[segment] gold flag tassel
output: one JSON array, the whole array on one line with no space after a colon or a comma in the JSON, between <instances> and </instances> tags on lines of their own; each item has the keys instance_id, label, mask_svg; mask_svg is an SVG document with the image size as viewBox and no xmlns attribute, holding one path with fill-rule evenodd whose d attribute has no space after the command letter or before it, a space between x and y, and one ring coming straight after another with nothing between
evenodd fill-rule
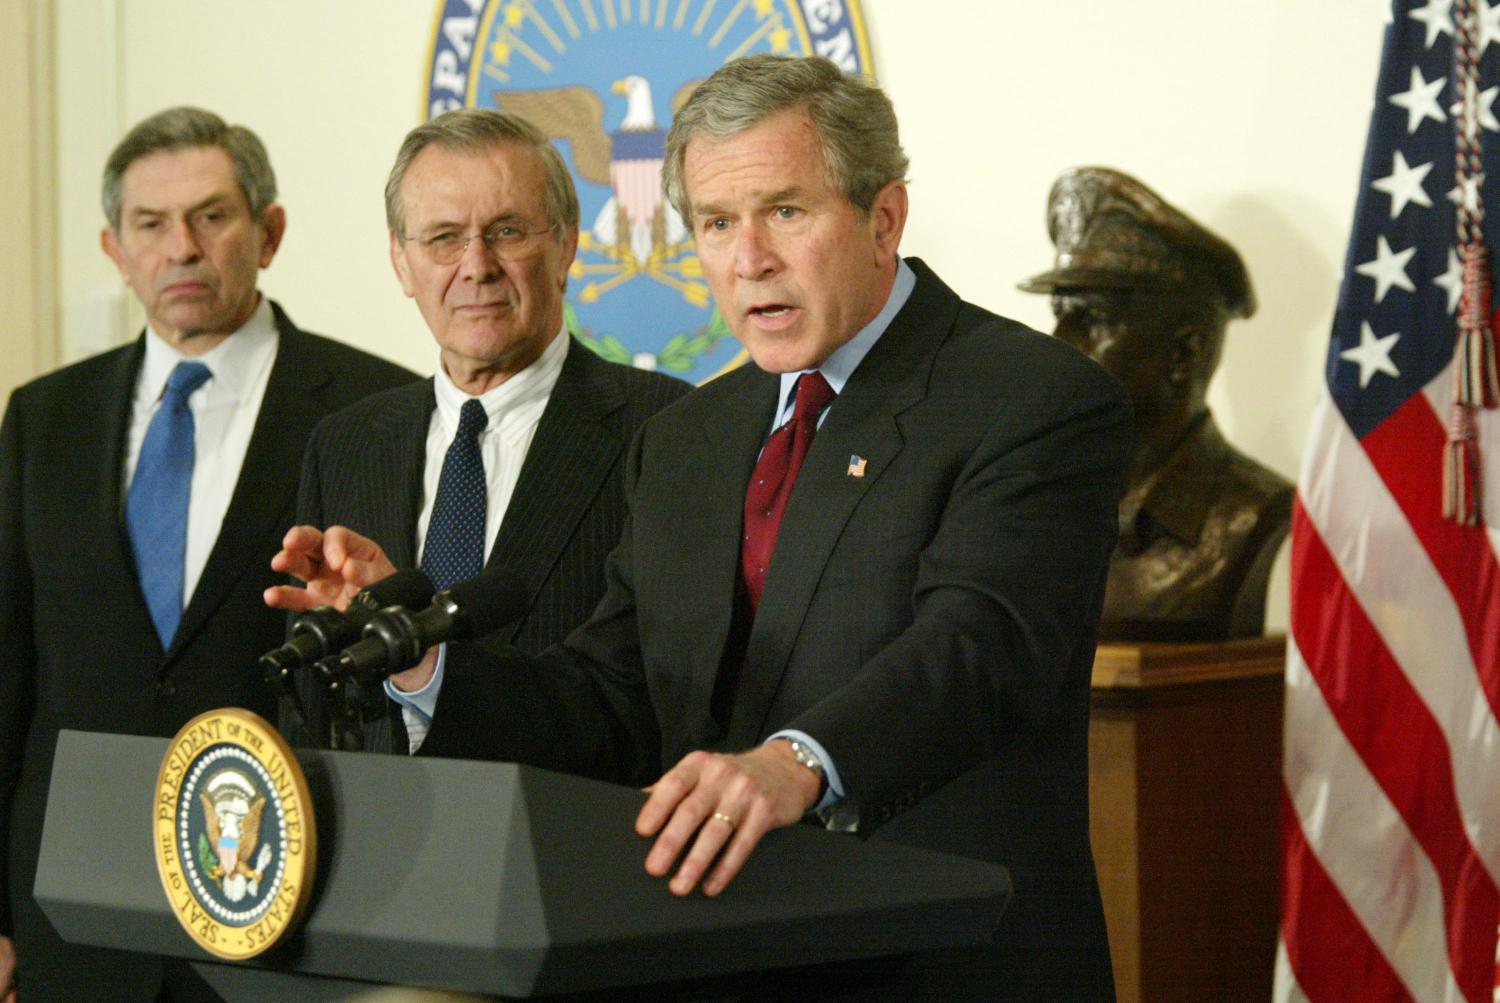
<instances>
[{"instance_id":1,"label":"gold flag tassel","mask_svg":"<svg viewBox=\"0 0 1500 1003\"><path fill-rule=\"evenodd\" d=\"M1469 300L1460 316L1460 340L1456 349L1457 375L1456 401L1471 407L1495 408L1500 398L1500 383L1497 378L1494 340L1490 318L1490 269L1486 247L1481 244L1464 249L1464 277L1463 294Z\"/></svg>"},{"instance_id":2,"label":"gold flag tassel","mask_svg":"<svg viewBox=\"0 0 1500 1003\"><path fill-rule=\"evenodd\" d=\"M1457 203L1457 246L1464 269L1454 356L1454 392L1443 459L1443 517L1463 525L1476 526L1483 524L1482 469L1475 410L1495 407L1500 400L1490 310L1490 265L1483 234L1484 204L1481 188L1484 177L1479 122L1479 21L1474 0L1457 0L1454 12L1454 59L1460 102L1454 119L1455 173L1459 191L1466 193Z\"/></svg>"},{"instance_id":3,"label":"gold flag tassel","mask_svg":"<svg viewBox=\"0 0 1500 1003\"><path fill-rule=\"evenodd\" d=\"M1448 435L1444 456L1444 517L1464 525L1475 526L1482 524L1482 471L1474 412L1480 407L1493 408L1500 399L1500 386L1497 382L1494 340L1490 322L1489 256L1483 244L1471 243L1460 248L1463 265L1463 281L1454 370L1454 397L1448 424Z\"/></svg>"},{"instance_id":4,"label":"gold flag tassel","mask_svg":"<svg viewBox=\"0 0 1500 1003\"><path fill-rule=\"evenodd\" d=\"M1473 421L1473 409L1456 401L1451 408L1444 454L1443 477L1443 514L1445 518L1469 526L1480 525L1482 516L1481 477L1478 444Z\"/></svg>"}]
</instances>

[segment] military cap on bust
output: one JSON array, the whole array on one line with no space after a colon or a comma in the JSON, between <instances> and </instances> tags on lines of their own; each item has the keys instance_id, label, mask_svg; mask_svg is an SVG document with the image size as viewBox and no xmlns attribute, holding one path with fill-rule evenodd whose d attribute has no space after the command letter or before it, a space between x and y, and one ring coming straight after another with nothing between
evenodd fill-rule
<instances>
[{"instance_id":1,"label":"military cap on bust","mask_svg":"<svg viewBox=\"0 0 1500 1003\"><path fill-rule=\"evenodd\" d=\"M1152 190L1129 175L1104 167L1077 167L1064 172L1053 185L1048 200L1048 227L1057 252L1055 267L1020 284L1024 291L1047 293L1070 289L1160 289L1184 286L1216 290L1226 311L1232 316L1249 317L1257 306L1246 267L1232 246L1166 202Z\"/></svg>"}]
</instances>

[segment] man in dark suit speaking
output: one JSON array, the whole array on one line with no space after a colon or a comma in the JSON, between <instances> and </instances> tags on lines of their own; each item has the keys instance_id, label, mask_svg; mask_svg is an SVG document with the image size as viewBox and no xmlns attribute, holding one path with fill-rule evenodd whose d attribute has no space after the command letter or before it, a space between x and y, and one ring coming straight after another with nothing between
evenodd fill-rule
<instances>
[{"instance_id":1,"label":"man in dark suit speaking","mask_svg":"<svg viewBox=\"0 0 1500 1003\"><path fill-rule=\"evenodd\" d=\"M629 442L645 419L692 388L683 381L602 360L565 331L563 292L578 240L579 202L567 166L543 133L521 118L488 110L463 108L412 129L398 151L385 192L391 261L405 292L414 299L438 346L435 377L370 397L322 423L312 437L300 490L299 523L350 528L377 542L397 565L420 565L438 588L475 576L485 564L502 564L520 576L528 593L526 614L487 640L539 653L584 621L604 592L604 561L618 538L625 513L622 468ZM406 753L425 728L420 714L376 694L375 718L362 727L365 749ZM314 741L328 732L322 688L305 674L298 681ZM321 548L321 537L295 529L287 546Z\"/></svg>"},{"instance_id":2,"label":"man in dark suit speaking","mask_svg":"<svg viewBox=\"0 0 1500 1003\"><path fill-rule=\"evenodd\" d=\"M1130 422L1120 387L1074 349L962 301L920 262L896 253L907 215L906 167L892 107L882 92L823 61L754 56L728 64L701 85L673 121L667 151L667 193L690 226L717 305L755 362L706 385L647 422L625 468L631 518L607 567L608 591L589 622L539 658L454 643L391 680L434 711L423 754L502 758L653 787L636 829L653 840L644 867L678 894L721 894L765 833L813 814L832 826L1005 863L1016 887L996 945L917 958L873 984L820 986L896 998L1093 1000L1112 997L1109 962L1087 831L1086 738L1090 669ZM368 541L344 540L353 567L372 576L390 569ZM300 567L326 590L358 586L309 563Z\"/></svg>"},{"instance_id":3,"label":"man in dark suit speaking","mask_svg":"<svg viewBox=\"0 0 1500 1003\"><path fill-rule=\"evenodd\" d=\"M259 271L271 263L287 224L269 161L255 134L198 108L175 108L132 128L110 156L103 177L104 248L145 308L148 330L133 343L54 372L13 392L0 434L0 856L5 872L0 908L0 995L11 978L11 935L24 1000L145 1000L196 998L207 991L184 963L64 944L35 905L32 890L56 735L62 727L167 737L201 711L232 704L272 715L274 697L261 681L256 658L284 638L285 618L261 603L261 592L277 578L267 566L293 516L297 478L308 435L318 419L369 393L412 380L415 374L346 346L302 331L256 287Z\"/></svg>"}]
</instances>

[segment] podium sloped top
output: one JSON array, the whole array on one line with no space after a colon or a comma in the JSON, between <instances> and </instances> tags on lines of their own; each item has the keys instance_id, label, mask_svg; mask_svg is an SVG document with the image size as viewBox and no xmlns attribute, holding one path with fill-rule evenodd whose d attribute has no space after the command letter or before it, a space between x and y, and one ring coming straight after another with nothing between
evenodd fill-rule
<instances>
[{"instance_id":1,"label":"podium sloped top","mask_svg":"<svg viewBox=\"0 0 1500 1003\"><path fill-rule=\"evenodd\" d=\"M318 891L299 932L252 964L284 971L516 996L634 985L984 942L997 924L1011 887L1003 867L800 825L769 834L729 890L719 897L676 897L642 870L648 842L633 834L633 820L645 796L633 789L511 764L298 750L317 804L320 851ZM151 843L152 794L167 740L64 731L59 739L35 892L39 903L66 940L206 960L170 912L156 873Z\"/></svg>"}]
</instances>

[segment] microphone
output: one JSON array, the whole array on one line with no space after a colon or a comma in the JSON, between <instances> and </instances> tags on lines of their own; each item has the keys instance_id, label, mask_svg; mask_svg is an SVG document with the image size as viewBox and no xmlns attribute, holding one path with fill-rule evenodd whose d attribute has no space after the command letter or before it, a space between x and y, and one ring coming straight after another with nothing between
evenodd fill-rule
<instances>
[{"instance_id":1,"label":"microphone","mask_svg":"<svg viewBox=\"0 0 1500 1003\"><path fill-rule=\"evenodd\" d=\"M490 567L477 577L455 584L433 596L431 605L416 614L398 604L374 614L364 628L364 638L341 652L318 661L316 671L330 685L348 677L363 685L379 682L391 674L417 664L430 646L452 640L466 640L492 631L522 616L530 600L522 577L505 567Z\"/></svg>"},{"instance_id":2,"label":"microphone","mask_svg":"<svg viewBox=\"0 0 1500 1003\"><path fill-rule=\"evenodd\" d=\"M416 569L399 570L364 589L351 600L346 610L341 612L330 606L320 606L299 616L293 624L291 638L284 644L263 656L260 661L267 680L275 684L286 679L299 667L310 664L357 641L366 625L380 609L391 606L420 607L431 601L435 589L427 575Z\"/></svg>"}]
</instances>

